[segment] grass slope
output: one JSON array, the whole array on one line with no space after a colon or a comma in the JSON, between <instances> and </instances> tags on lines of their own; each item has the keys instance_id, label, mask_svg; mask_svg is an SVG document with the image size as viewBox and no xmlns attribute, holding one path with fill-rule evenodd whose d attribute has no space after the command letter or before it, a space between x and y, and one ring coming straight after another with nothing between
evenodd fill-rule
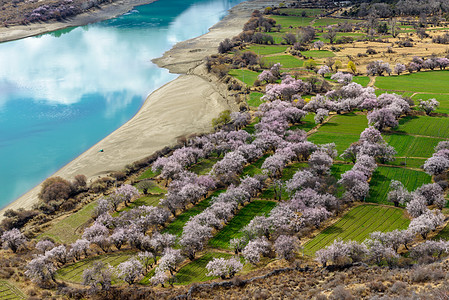
<instances>
[{"instance_id":1,"label":"grass slope","mask_svg":"<svg viewBox=\"0 0 449 300\"><path fill-rule=\"evenodd\" d=\"M244 69L231 69L228 74L234 77L243 82L247 85L252 86L260 73Z\"/></svg>"},{"instance_id":2,"label":"grass slope","mask_svg":"<svg viewBox=\"0 0 449 300\"><path fill-rule=\"evenodd\" d=\"M376 231L388 232L397 229L403 229L407 228L410 221L404 217L404 211L398 208L378 206L376 205L362 205L353 209L341 218L338 222L324 230L313 239L306 243L304 247L304 253L308 255L313 255L316 251L329 245L336 239L362 241L369 237L369 233Z\"/></svg>"},{"instance_id":3,"label":"grass slope","mask_svg":"<svg viewBox=\"0 0 449 300\"><path fill-rule=\"evenodd\" d=\"M415 157L426 158L431 157L434 151L434 147L444 139L425 137L420 137L407 135L395 134L385 134L384 137L385 141L390 145L395 148L398 156Z\"/></svg>"}]
</instances>

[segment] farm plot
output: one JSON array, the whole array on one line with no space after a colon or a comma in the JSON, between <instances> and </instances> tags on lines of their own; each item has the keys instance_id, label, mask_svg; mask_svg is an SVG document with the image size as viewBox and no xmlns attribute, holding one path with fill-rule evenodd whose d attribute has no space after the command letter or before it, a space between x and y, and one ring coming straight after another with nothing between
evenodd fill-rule
<instances>
[{"instance_id":1,"label":"farm plot","mask_svg":"<svg viewBox=\"0 0 449 300\"><path fill-rule=\"evenodd\" d=\"M242 52L248 51L252 51L258 55L268 55L282 53L286 51L289 46L283 45L252 45L248 47Z\"/></svg>"},{"instance_id":2,"label":"farm plot","mask_svg":"<svg viewBox=\"0 0 449 300\"><path fill-rule=\"evenodd\" d=\"M338 222L324 230L311 240L304 245L304 253L313 256L317 250L321 249L331 244L335 239L350 240L361 242L367 238L371 232L378 231L387 232L396 229L403 229L407 228L410 222L407 218L405 218L403 209L390 207L386 207L374 205L362 205L353 209L341 218Z\"/></svg>"},{"instance_id":3,"label":"farm plot","mask_svg":"<svg viewBox=\"0 0 449 300\"><path fill-rule=\"evenodd\" d=\"M354 76L353 78L353 82L357 83L365 87L367 86L370 81L370 78L367 76Z\"/></svg>"},{"instance_id":4,"label":"farm plot","mask_svg":"<svg viewBox=\"0 0 449 300\"><path fill-rule=\"evenodd\" d=\"M325 50L311 50L309 51L302 51L301 54L307 57L320 58L334 57L335 55L333 52Z\"/></svg>"},{"instance_id":5,"label":"farm plot","mask_svg":"<svg viewBox=\"0 0 449 300\"><path fill-rule=\"evenodd\" d=\"M78 230L82 225L86 223L91 219L92 213L95 208L97 204L95 201L88 204L78 211L56 223L48 230L44 233L39 236L38 239L41 239L45 237L49 237L60 243L70 243L74 242L81 237L81 236Z\"/></svg>"},{"instance_id":6,"label":"farm plot","mask_svg":"<svg viewBox=\"0 0 449 300\"><path fill-rule=\"evenodd\" d=\"M295 173L301 169L308 167L308 163L299 162L301 163L294 163L289 165L285 167L282 173L281 180L284 182L291 179ZM269 187L264 190L260 196L260 198L268 200L274 200L275 198L274 186L270 185ZM284 200L288 200L289 194L284 188L281 192L281 199Z\"/></svg>"},{"instance_id":7,"label":"farm plot","mask_svg":"<svg viewBox=\"0 0 449 300\"><path fill-rule=\"evenodd\" d=\"M287 32L290 26L293 27L299 27L308 26L312 20L314 20L315 19L311 17L307 17L287 16L278 16L270 15L269 18L271 18L275 20L277 25L281 25L282 27L281 32Z\"/></svg>"},{"instance_id":8,"label":"farm plot","mask_svg":"<svg viewBox=\"0 0 449 300\"><path fill-rule=\"evenodd\" d=\"M254 83L260 73L248 70L237 69L233 69L229 71L229 75L230 75L245 83L246 85L250 86L254 85Z\"/></svg>"},{"instance_id":9,"label":"farm plot","mask_svg":"<svg viewBox=\"0 0 449 300\"><path fill-rule=\"evenodd\" d=\"M290 55L278 55L274 56L269 56L262 58L262 62L263 62L268 65L273 65L271 64L279 63L281 64L283 69L285 69L298 68L303 66L304 61Z\"/></svg>"},{"instance_id":10,"label":"farm plot","mask_svg":"<svg viewBox=\"0 0 449 300\"><path fill-rule=\"evenodd\" d=\"M262 93L256 92L251 92L249 95L247 102L250 107L257 107L264 102L261 98L263 95Z\"/></svg>"},{"instance_id":11,"label":"farm plot","mask_svg":"<svg viewBox=\"0 0 449 300\"><path fill-rule=\"evenodd\" d=\"M342 115L337 115L324 124L319 128L318 132L328 132L340 134L340 135L345 134L359 135L367 126L368 128L368 123L367 119L365 115L360 115L353 113L349 113Z\"/></svg>"},{"instance_id":12,"label":"farm plot","mask_svg":"<svg viewBox=\"0 0 449 300\"><path fill-rule=\"evenodd\" d=\"M351 144L358 141L360 137L359 135L346 134L342 134L329 132L322 132L318 131L308 137L308 140L316 144L335 143L338 154L342 154Z\"/></svg>"},{"instance_id":13,"label":"farm plot","mask_svg":"<svg viewBox=\"0 0 449 300\"><path fill-rule=\"evenodd\" d=\"M6 281L0 281L0 299L16 300L17 299L26 299L25 295L17 288L11 284Z\"/></svg>"},{"instance_id":14,"label":"farm plot","mask_svg":"<svg viewBox=\"0 0 449 300\"><path fill-rule=\"evenodd\" d=\"M198 175L204 175L208 173L212 168L215 163L219 161L219 158L215 157L208 157L210 158L200 160L197 164L193 165L189 170L192 172L197 174Z\"/></svg>"},{"instance_id":15,"label":"farm plot","mask_svg":"<svg viewBox=\"0 0 449 300\"><path fill-rule=\"evenodd\" d=\"M348 22L346 23L358 23L362 21L350 19L346 19L342 20L343 19L326 18L316 19L313 25L315 27L325 26L342 23Z\"/></svg>"},{"instance_id":16,"label":"farm plot","mask_svg":"<svg viewBox=\"0 0 449 300\"><path fill-rule=\"evenodd\" d=\"M301 129L307 132L314 128L316 125L314 121L315 114L313 113L308 113L302 120L300 124L296 125L290 127L289 130L292 130Z\"/></svg>"},{"instance_id":17,"label":"farm plot","mask_svg":"<svg viewBox=\"0 0 449 300\"><path fill-rule=\"evenodd\" d=\"M210 206L213 197L217 196L226 190L218 190L213 193L207 198L196 205L177 216L175 220L166 227L162 232L167 233L173 234L179 236L182 234L183 228L186 222L192 217L200 213Z\"/></svg>"},{"instance_id":18,"label":"farm plot","mask_svg":"<svg viewBox=\"0 0 449 300\"><path fill-rule=\"evenodd\" d=\"M95 262L102 262L106 265L109 264L114 267L123 262L129 259L134 253L129 252L125 253L117 253L98 256L79 261L73 264L64 267L58 270L56 274L56 279L60 279L66 281L77 283L81 283L83 279L82 278L83 273L85 269L92 267Z\"/></svg>"},{"instance_id":19,"label":"farm plot","mask_svg":"<svg viewBox=\"0 0 449 300\"><path fill-rule=\"evenodd\" d=\"M443 239L444 240L449 240L449 224L447 225L432 239L437 240Z\"/></svg>"},{"instance_id":20,"label":"farm plot","mask_svg":"<svg viewBox=\"0 0 449 300\"><path fill-rule=\"evenodd\" d=\"M448 87L447 83L449 79L449 71L445 70L440 71L430 71L414 73L410 74L406 74L398 76L380 76L376 77L375 86L381 89L401 91L407 91L431 93L448 93Z\"/></svg>"},{"instance_id":21,"label":"farm plot","mask_svg":"<svg viewBox=\"0 0 449 300\"><path fill-rule=\"evenodd\" d=\"M407 116L399 120L399 126L395 129L401 132L418 135L432 137L449 138L449 118L434 117L422 116L418 117L412 116Z\"/></svg>"},{"instance_id":22,"label":"farm plot","mask_svg":"<svg viewBox=\"0 0 449 300\"><path fill-rule=\"evenodd\" d=\"M303 16L304 13L305 15L306 16L317 16L323 13L325 11L321 9L308 9L290 8L283 8L279 10L282 14L286 14L290 16Z\"/></svg>"},{"instance_id":23,"label":"farm plot","mask_svg":"<svg viewBox=\"0 0 449 300\"><path fill-rule=\"evenodd\" d=\"M255 216L259 215L263 215L269 213L273 209L277 202L262 200L256 200L242 208L231 220L228 224L219 231L209 242L209 246L216 248L228 249L230 240L241 236L240 230L250 222Z\"/></svg>"},{"instance_id":24,"label":"farm plot","mask_svg":"<svg viewBox=\"0 0 449 300\"><path fill-rule=\"evenodd\" d=\"M217 278L219 277L205 276L208 272L206 268L208 262L215 258L224 258L226 259L231 257L231 254L224 253L208 252L208 253L184 266L179 271L176 275L176 280L175 285L184 285L196 282L201 282Z\"/></svg>"},{"instance_id":25,"label":"farm plot","mask_svg":"<svg viewBox=\"0 0 449 300\"><path fill-rule=\"evenodd\" d=\"M403 183L406 188L410 191L412 191L419 187L423 184L431 183L431 177L427 174L425 172L412 170L404 168L393 167L389 167L379 166L374 172L370 182L370 189L369 196L365 201L386 204L391 204L387 199L387 197L389 190L390 181L394 179L399 181Z\"/></svg>"},{"instance_id":26,"label":"farm plot","mask_svg":"<svg viewBox=\"0 0 449 300\"><path fill-rule=\"evenodd\" d=\"M444 113L449 114L449 94L424 94L418 93L420 94L416 94L411 98L416 102L414 103L418 104L420 99L423 100L427 100L433 98L440 102L439 106L436 110L437 113ZM445 92L449 92L449 89L448 91Z\"/></svg>"},{"instance_id":27,"label":"farm plot","mask_svg":"<svg viewBox=\"0 0 449 300\"><path fill-rule=\"evenodd\" d=\"M384 137L385 141L390 145L395 148L397 152L397 156L415 157L424 158L429 158L434 153L434 148L442 139L427 137L420 137L407 135L397 134L385 134Z\"/></svg>"}]
</instances>

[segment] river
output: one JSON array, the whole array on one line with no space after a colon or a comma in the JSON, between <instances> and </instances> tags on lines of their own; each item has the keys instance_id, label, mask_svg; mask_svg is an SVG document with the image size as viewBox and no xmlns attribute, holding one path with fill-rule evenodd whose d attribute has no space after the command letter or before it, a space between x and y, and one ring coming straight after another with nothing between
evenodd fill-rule
<instances>
[{"instance_id":1,"label":"river","mask_svg":"<svg viewBox=\"0 0 449 300\"><path fill-rule=\"evenodd\" d=\"M151 63L152 59L160 56L178 42L204 34L226 14L227 10L244 0L160 0L150 4L137 7L126 14L110 20L84 26L69 28L30 38L0 44L0 207L4 207L46 178L130 119L139 110L149 93L178 76Z\"/></svg>"}]
</instances>

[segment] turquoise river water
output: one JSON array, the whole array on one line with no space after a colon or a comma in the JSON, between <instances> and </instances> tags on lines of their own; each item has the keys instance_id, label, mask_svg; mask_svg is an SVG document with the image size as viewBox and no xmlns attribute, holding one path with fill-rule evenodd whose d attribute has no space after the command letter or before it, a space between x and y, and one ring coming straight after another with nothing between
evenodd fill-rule
<instances>
[{"instance_id":1,"label":"turquoise river water","mask_svg":"<svg viewBox=\"0 0 449 300\"><path fill-rule=\"evenodd\" d=\"M244 0L160 0L150 4L137 7L128 13L117 18L89 25L61 30L35 37L0 44L0 208L11 202L66 164L130 119L140 108L148 94L177 76L151 63L152 59L160 56L176 43L205 33L225 15L226 11Z\"/></svg>"}]
</instances>

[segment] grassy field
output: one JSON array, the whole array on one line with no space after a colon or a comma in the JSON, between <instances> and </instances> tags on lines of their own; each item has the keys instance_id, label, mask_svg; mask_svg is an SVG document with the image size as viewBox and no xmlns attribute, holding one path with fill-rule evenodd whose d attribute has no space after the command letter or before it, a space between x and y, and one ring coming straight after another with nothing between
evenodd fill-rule
<instances>
[{"instance_id":1,"label":"grassy field","mask_svg":"<svg viewBox=\"0 0 449 300\"><path fill-rule=\"evenodd\" d=\"M179 236L182 234L182 231L185 224L191 217L196 215L200 213L210 206L213 197L217 196L226 190L218 190L213 193L206 199L200 202L196 205L177 216L175 220L166 227L163 232L165 232Z\"/></svg>"},{"instance_id":2,"label":"grassy field","mask_svg":"<svg viewBox=\"0 0 449 300\"><path fill-rule=\"evenodd\" d=\"M17 299L26 299L25 295L17 288L13 285L6 281L2 280L0 282L0 299L16 300Z\"/></svg>"},{"instance_id":3,"label":"grassy field","mask_svg":"<svg viewBox=\"0 0 449 300\"><path fill-rule=\"evenodd\" d=\"M357 23L362 22L358 20L346 19L345 20L332 18L322 18L315 20L315 21L313 25L315 27L326 26L335 24L348 22L349 23Z\"/></svg>"},{"instance_id":4,"label":"grassy field","mask_svg":"<svg viewBox=\"0 0 449 300\"><path fill-rule=\"evenodd\" d=\"M417 117L413 116L408 116L400 119L399 121L399 125L396 129L397 131L412 134L431 137L449 138L449 118L432 117L424 116Z\"/></svg>"},{"instance_id":5,"label":"grassy field","mask_svg":"<svg viewBox=\"0 0 449 300\"><path fill-rule=\"evenodd\" d=\"M258 55L270 55L285 52L288 47L289 46L283 45L252 45L248 47L243 51L252 51Z\"/></svg>"},{"instance_id":6,"label":"grassy field","mask_svg":"<svg viewBox=\"0 0 449 300\"><path fill-rule=\"evenodd\" d=\"M353 78L353 82L355 82L365 87L367 86L370 81L370 78L367 76L354 76Z\"/></svg>"},{"instance_id":7,"label":"grassy field","mask_svg":"<svg viewBox=\"0 0 449 300\"><path fill-rule=\"evenodd\" d=\"M325 50L311 50L309 51L302 51L301 54L307 57L320 58L334 57L335 55L333 52Z\"/></svg>"},{"instance_id":8,"label":"grassy field","mask_svg":"<svg viewBox=\"0 0 449 300\"><path fill-rule=\"evenodd\" d=\"M107 254L98 256L79 261L75 263L66 266L58 270L56 274L56 279L77 283L82 283L82 276L85 269L92 267L94 263L100 261L104 263L105 265L109 264L114 267L123 262L129 259L135 253L127 252L129 253L119 252L121 253Z\"/></svg>"},{"instance_id":9,"label":"grassy field","mask_svg":"<svg viewBox=\"0 0 449 300\"><path fill-rule=\"evenodd\" d=\"M159 174L159 172L154 172L150 169L152 168L150 167L142 173L137 179L140 180L153 178Z\"/></svg>"},{"instance_id":10,"label":"grassy field","mask_svg":"<svg viewBox=\"0 0 449 300\"><path fill-rule=\"evenodd\" d=\"M406 188L410 191L412 191L421 186L422 184L426 184L431 182L431 177L427 174L425 172L412 170L403 168L392 167L388 167L380 166L374 172L372 178L370 182L370 189L369 196L365 201L378 203L383 204L392 204L388 201L387 197L389 190L390 181L394 179L399 181L403 183Z\"/></svg>"},{"instance_id":11,"label":"grassy field","mask_svg":"<svg viewBox=\"0 0 449 300\"><path fill-rule=\"evenodd\" d=\"M263 163L268 156L271 156L268 154L266 154L264 155L253 163L246 166L244 168L240 177L242 177L242 178L247 175L252 176L256 175L257 174L262 174L262 170L261 167Z\"/></svg>"},{"instance_id":12,"label":"grassy field","mask_svg":"<svg viewBox=\"0 0 449 300\"><path fill-rule=\"evenodd\" d=\"M358 135L359 136L362 131L368 126L368 122L365 115L358 115L354 113L349 113L342 115L337 115L324 124L319 128L318 132L326 132L342 134Z\"/></svg>"},{"instance_id":13,"label":"grassy field","mask_svg":"<svg viewBox=\"0 0 449 300\"><path fill-rule=\"evenodd\" d=\"M262 93L256 92L251 92L249 95L247 102L250 107L257 107L264 102L264 101L260 99L263 95Z\"/></svg>"},{"instance_id":14,"label":"grassy field","mask_svg":"<svg viewBox=\"0 0 449 300\"><path fill-rule=\"evenodd\" d=\"M376 205L362 205L353 209L343 216L338 222L324 230L311 240L304 245L304 253L313 256L316 251L330 245L335 239L339 238L343 240L353 240L361 242L367 238L371 232L378 231L388 232L397 229L403 229L407 228L410 222L404 215L404 210L398 208L378 206Z\"/></svg>"},{"instance_id":15,"label":"grassy field","mask_svg":"<svg viewBox=\"0 0 449 300\"><path fill-rule=\"evenodd\" d=\"M249 70L243 69L233 69L229 71L229 75L230 75L245 83L247 85L252 86L260 73Z\"/></svg>"},{"instance_id":16,"label":"grassy field","mask_svg":"<svg viewBox=\"0 0 449 300\"><path fill-rule=\"evenodd\" d=\"M449 70L444 70L442 71L433 71L419 72L410 74L406 74L398 76L378 76L376 79L375 86L381 89L404 91L422 92L429 93L448 93L448 87L447 83L449 79Z\"/></svg>"},{"instance_id":17,"label":"grassy field","mask_svg":"<svg viewBox=\"0 0 449 300\"><path fill-rule=\"evenodd\" d=\"M336 144L336 148L339 154L341 154L353 143L359 141L359 135L347 134L341 134L330 132L323 132L319 131L309 136L308 139L310 141L317 144L323 144L330 143L334 142Z\"/></svg>"},{"instance_id":18,"label":"grassy field","mask_svg":"<svg viewBox=\"0 0 449 300\"><path fill-rule=\"evenodd\" d=\"M398 156L415 157L426 158L431 157L434 151L434 147L443 139L427 137L423 137L407 135L397 134L383 134L384 138L386 142L390 145L395 148Z\"/></svg>"},{"instance_id":19,"label":"grassy field","mask_svg":"<svg viewBox=\"0 0 449 300\"><path fill-rule=\"evenodd\" d=\"M230 254L224 253L208 252L201 257L191 262L180 269L176 276L176 285L184 285L196 282L200 282L210 280L218 277L205 276L208 272L206 268L208 262L215 258L229 258L233 256Z\"/></svg>"},{"instance_id":20,"label":"grassy field","mask_svg":"<svg viewBox=\"0 0 449 300\"><path fill-rule=\"evenodd\" d=\"M93 212L96 206L96 201L94 201L85 206L77 212L72 214L69 216L54 224L50 229L46 231L37 238L40 239L47 237L51 238L55 241L61 243L73 243L82 236L77 230L79 228L84 224L90 220Z\"/></svg>"},{"instance_id":21,"label":"grassy field","mask_svg":"<svg viewBox=\"0 0 449 300\"><path fill-rule=\"evenodd\" d=\"M280 179L285 182L286 181L291 179L295 173L301 169L308 167L307 163L300 162L300 163L296 162L287 166L283 169L282 175ZM265 189L260 196L260 198L268 200L275 200L274 186L271 185ZM282 200L287 200L289 199L289 195L285 189L283 189L281 195Z\"/></svg>"},{"instance_id":22,"label":"grassy field","mask_svg":"<svg viewBox=\"0 0 449 300\"><path fill-rule=\"evenodd\" d=\"M276 63L280 63L282 66L282 68L287 68L289 69L294 68L298 68L303 66L304 61L290 55L277 55L275 56L271 56L265 57L261 60L269 65L275 64Z\"/></svg>"},{"instance_id":23,"label":"grassy field","mask_svg":"<svg viewBox=\"0 0 449 300\"><path fill-rule=\"evenodd\" d=\"M204 175L208 173L212 168L215 163L219 160L217 157L209 157L211 158L202 159L196 164L191 167L190 168L189 170L199 175Z\"/></svg>"},{"instance_id":24,"label":"grassy field","mask_svg":"<svg viewBox=\"0 0 449 300\"><path fill-rule=\"evenodd\" d=\"M281 25L282 27L281 32L286 32L289 28L290 26L294 27L307 26L311 23L310 22L315 18L311 17L307 17L287 16L280 16L270 15L269 17L275 20L277 25Z\"/></svg>"},{"instance_id":25,"label":"grassy field","mask_svg":"<svg viewBox=\"0 0 449 300\"><path fill-rule=\"evenodd\" d=\"M449 94L417 94L412 97L416 104L420 103L419 102L418 100L427 100L433 98L434 98L441 103L440 104L436 111L436 112L449 114ZM449 92L449 89L448 91L445 92Z\"/></svg>"},{"instance_id":26,"label":"grassy field","mask_svg":"<svg viewBox=\"0 0 449 300\"><path fill-rule=\"evenodd\" d=\"M263 215L269 213L273 209L277 202L270 201L260 200L256 200L241 209L236 216L233 217L230 222L217 233L209 242L210 247L228 249L229 247L229 241L234 238L241 236L240 230L250 222L255 216L259 215Z\"/></svg>"},{"instance_id":27,"label":"grassy field","mask_svg":"<svg viewBox=\"0 0 449 300\"><path fill-rule=\"evenodd\" d=\"M307 13L306 14L306 16L317 16L323 13L325 11L321 9L308 9L290 8L283 8L279 10L281 13L286 14L290 16L302 16L303 12Z\"/></svg>"},{"instance_id":28,"label":"grassy field","mask_svg":"<svg viewBox=\"0 0 449 300\"><path fill-rule=\"evenodd\" d=\"M449 240L449 224L447 225L432 239L437 240L443 239L444 240Z\"/></svg>"}]
</instances>

